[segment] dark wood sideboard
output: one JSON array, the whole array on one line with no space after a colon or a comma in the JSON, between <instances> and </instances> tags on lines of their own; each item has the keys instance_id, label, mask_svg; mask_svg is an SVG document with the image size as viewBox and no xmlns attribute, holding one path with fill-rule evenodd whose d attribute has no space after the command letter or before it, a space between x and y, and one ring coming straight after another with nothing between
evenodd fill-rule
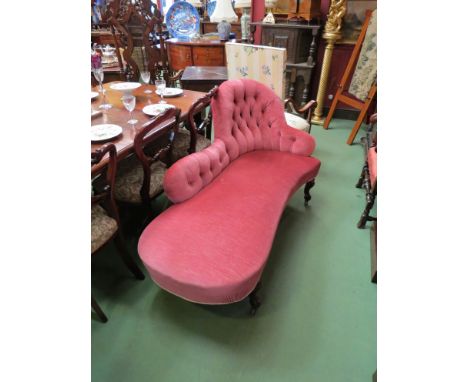
<instances>
[{"instance_id":1,"label":"dark wood sideboard","mask_svg":"<svg viewBox=\"0 0 468 382\"><path fill-rule=\"evenodd\" d=\"M321 25L296 24L290 23L267 24L260 22L251 22L251 38L253 42L253 35L259 25L262 29L261 45L265 45L282 48L286 48L287 52L286 73L286 93L288 97L294 98L297 103L304 104L309 100L309 92L311 83L316 73L316 56L319 38L318 35Z\"/></svg>"},{"instance_id":2,"label":"dark wood sideboard","mask_svg":"<svg viewBox=\"0 0 468 382\"><path fill-rule=\"evenodd\" d=\"M177 70L184 69L188 66L226 66L225 49L224 42L217 40L211 40L203 39L195 41L189 41L174 38L166 40L166 47L170 65L173 70Z\"/></svg>"}]
</instances>

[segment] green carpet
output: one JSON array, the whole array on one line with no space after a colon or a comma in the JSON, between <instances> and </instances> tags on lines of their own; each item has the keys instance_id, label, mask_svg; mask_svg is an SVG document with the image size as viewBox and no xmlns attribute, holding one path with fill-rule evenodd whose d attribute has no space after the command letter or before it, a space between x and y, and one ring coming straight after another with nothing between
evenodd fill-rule
<instances>
[{"instance_id":1,"label":"green carpet","mask_svg":"<svg viewBox=\"0 0 468 382\"><path fill-rule=\"evenodd\" d=\"M369 228L358 230L356 224L365 204L364 191L354 187L363 164L363 148L359 145L348 146L345 142L353 121L335 120L328 131L316 126L311 129L317 141L316 155L323 163L311 195L310 209L303 206L303 188L293 196L283 214L264 275L260 294L263 303L254 318L248 315L249 306L247 301L225 306L203 306L187 302L160 289L148 277L143 281L136 281L121 263L112 246L94 256L92 264L92 291L110 320L102 325L92 313L92 381L97 382L180 382L184 381L217 382L284 381L311 382L369 382L376 367L376 285L370 282L370 251ZM127 245L136 259L137 235L128 235Z\"/></svg>"}]
</instances>

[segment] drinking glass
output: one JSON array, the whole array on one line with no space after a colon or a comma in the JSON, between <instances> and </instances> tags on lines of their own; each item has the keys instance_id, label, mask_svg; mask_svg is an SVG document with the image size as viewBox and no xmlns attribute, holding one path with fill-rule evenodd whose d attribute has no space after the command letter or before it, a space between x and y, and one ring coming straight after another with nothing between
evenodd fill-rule
<instances>
[{"instance_id":1,"label":"drinking glass","mask_svg":"<svg viewBox=\"0 0 468 382\"><path fill-rule=\"evenodd\" d=\"M102 67L98 67L100 68L94 68L93 70L93 74L96 80L99 84L99 91L102 93L103 97L103 103L98 108L103 109L107 110L113 107L112 106L111 104L107 103L106 92L104 88L102 83L104 78L104 72Z\"/></svg>"},{"instance_id":2,"label":"drinking glass","mask_svg":"<svg viewBox=\"0 0 468 382\"><path fill-rule=\"evenodd\" d=\"M133 119L132 112L134 110L136 103L136 99L134 95L130 94L125 94L121 99L125 107L130 113L130 120L127 121L129 124L134 125L139 121L135 119Z\"/></svg>"},{"instance_id":3,"label":"drinking glass","mask_svg":"<svg viewBox=\"0 0 468 382\"><path fill-rule=\"evenodd\" d=\"M164 94L166 86L166 81L164 80L156 80L155 82L156 88L156 92L160 94L161 99L159 102L159 104L165 104L168 102L164 101Z\"/></svg>"},{"instance_id":4,"label":"drinking glass","mask_svg":"<svg viewBox=\"0 0 468 382\"><path fill-rule=\"evenodd\" d=\"M151 76L149 71L143 70L145 71L141 71L141 78L143 82L147 85L149 84ZM152 92L152 91L148 89L143 92L147 94L153 93Z\"/></svg>"}]
</instances>

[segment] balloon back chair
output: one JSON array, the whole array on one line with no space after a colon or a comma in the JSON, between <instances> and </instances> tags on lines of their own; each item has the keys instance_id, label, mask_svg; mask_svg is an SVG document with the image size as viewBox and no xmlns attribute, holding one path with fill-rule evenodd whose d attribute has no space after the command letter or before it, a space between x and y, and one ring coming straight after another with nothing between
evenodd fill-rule
<instances>
[{"instance_id":1,"label":"balloon back chair","mask_svg":"<svg viewBox=\"0 0 468 382\"><path fill-rule=\"evenodd\" d=\"M174 107L168 109L163 113L146 123L136 134L134 140L134 150L136 155L132 155L119 163L119 167L117 171L115 193L117 201L134 205L143 205L147 213L152 216L151 200L163 193L163 179L167 169L172 163L172 151L174 136L178 129L180 114L180 110Z\"/></svg>"},{"instance_id":2,"label":"balloon back chair","mask_svg":"<svg viewBox=\"0 0 468 382\"><path fill-rule=\"evenodd\" d=\"M211 101L218 91L218 87L216 86L204 96L198 99L190 108L188 114L188 129L179 129L175 137L174 144L173 157L175 161L189 154L200 151L207 147L211 144L211 140L207 136L210 132L212 115L210 107L205 117L198 126L194 117L209 107Z\"/></svg>"},{"instance_id":3,"label":"balloon back chair","mask_svg":"<svg viewBox=\"0 0 468 382\"><path fill-rule=\"evenodd\" d=\"M116 204L114 198L114 190L116 167L116 147L112 144L107 144L91 154L91 166L100 162L107 153L109 160L105 174L101 173L95 177L92 183L91 208L91 252L92 256L113 239L115 243L121 258L127 267L137 279L142 280L145 278L143 274L127 251L121 235L120 226L120 220ZM108 321L106 316L92 295L92 307L102 322Z\"/></svg>"}]
</instances>

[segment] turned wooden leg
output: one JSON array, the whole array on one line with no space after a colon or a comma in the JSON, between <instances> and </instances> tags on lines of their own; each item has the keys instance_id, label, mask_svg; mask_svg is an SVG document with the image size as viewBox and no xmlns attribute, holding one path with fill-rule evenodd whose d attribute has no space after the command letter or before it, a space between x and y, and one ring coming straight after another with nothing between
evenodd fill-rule
<instances>
[{"instance_id":1,"label":"turned wooden leg","mask_svg":"<svg viewBox=\"0 0 468 382\"><path fill-rule=\"evenodd\" d=\"M257 311L261 304L261 302L257 294L257 293L261 286L261 282L259 282L256 286L254 290L249 294L249 302L251 306L250 314L253 316L255 315Z\"/></svg>"},{"instance_id":2,"label":"turned wooden leg","mask_svg":"<svg viewBox=\"0 0 468 382\"><path fill-rule=\"evenodd\" d=\"M367 160L362 169L362 171L360 177L355 187L358 188L362 188L366 172L367 172Z\"/></svg>"},{"instance_id":3,"label":"turned wooden leg","mask_svg":"<svg viewBox=\"0 0 468 382\"><path fill-rule=\"evenodd\" d=\"M304 201L305 199L304 205L307 206L308 206L308 204L311 199L310 190L315 184L315 179L313 179L305 184L304 193Z\"/></svg>"},{"instance_id":4,"label":"turned wooden leg","mask_svg":"<svg viewBox=\"0 0 468 382\"><path fill-rule=\"evenodd\" d=\"M377 219L369 216L370 211L372 208L374 204L375 198L375 192L371 192L365 195L367 200L366 206L357 225L358 229L363 229L365 226L367 221L374 221Z\"/></svg>"},{"instance_id":5,"label":"turned wooden leg","mask_svg":"<svg viewBox=\"0 0 468 382\"><path fill-rule=\"evenodd\" d=\"M95 312L99 318L103 323L107 322L108 320L107 316L105 315L103 311L98 304L92 295L91 296L91 302L92 308Z\"/></svg>"},{"instance_id":6,"label":"turned wooden leg","mask_svg":"<svg viewBox=\"0 0 468 382\"><path fill-rule=\"evenodd\" d=\"M119 231L117 235L115 238L115 242L119 253L121 258L129 270L133 273L136 278L140 280L144 280L145 276L131 257L126 248L120 233Z\"/></svg>"}]
</instances>

